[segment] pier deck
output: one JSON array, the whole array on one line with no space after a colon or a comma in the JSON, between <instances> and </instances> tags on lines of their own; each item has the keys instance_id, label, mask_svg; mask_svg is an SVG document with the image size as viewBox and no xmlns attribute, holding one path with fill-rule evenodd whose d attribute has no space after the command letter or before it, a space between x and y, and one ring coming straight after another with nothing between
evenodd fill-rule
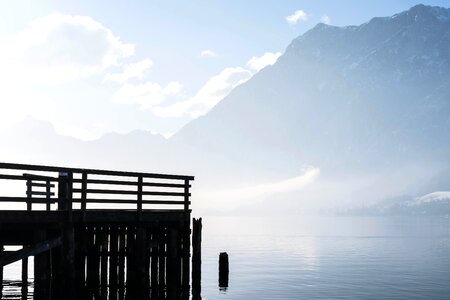
<instances>
[{"instance_id":1,"label":"pier deck","mask_svg":"<svg viewBox=\"0 0 450 300\"><path fill-rule=\"evenodd\" d=\"M3 266L22 260L22 299L26 299L28 292L28 257L34 256L34 299L110 299L114 300L135 299L188 299L190 287L190 183L195 177L189 176L67 168L0 163L0 283L3 279ZM12 246L23 246L20 250L11 251L3 247Z\"/></svg>"}]
</instances>

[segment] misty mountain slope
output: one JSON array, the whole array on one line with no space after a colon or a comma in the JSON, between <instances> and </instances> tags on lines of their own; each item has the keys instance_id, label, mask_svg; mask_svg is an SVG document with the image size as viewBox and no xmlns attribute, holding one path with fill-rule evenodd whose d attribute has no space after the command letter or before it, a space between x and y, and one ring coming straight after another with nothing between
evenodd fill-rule
<instances>
[{"instance_id":1,"label":"misty mountain slope","mask_svg":"<svg viewBox=\"0 0 450 300\"><path fill-rule=\"evenodd\" d=\"M373 166L390 166L415 160L424 161L447 158L450 141L450 102L448 98L450 77L450 9L418 5L405 12L390 17L376 18L359 26L337 27L320 24L292 42L276 64L263 70L246 83L238 87L205 116L188 124L173 139L182 144L194 144L197 149L207 149L252 165L282 172L288 172L307 163L324 167L366 169Z\"/></svg>"}]
</instances>

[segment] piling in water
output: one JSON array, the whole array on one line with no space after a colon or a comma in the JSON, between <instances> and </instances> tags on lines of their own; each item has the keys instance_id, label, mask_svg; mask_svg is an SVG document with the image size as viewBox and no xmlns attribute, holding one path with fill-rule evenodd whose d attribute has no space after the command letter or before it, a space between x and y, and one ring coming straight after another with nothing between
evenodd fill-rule
<instances>
[{"instance_id":1,"label":"piling in water","mask_svg":"<svg viewBox=\"0 0 450 300\"><path fill-rule=\"evenodd\" d=\"M226 252L222 252L219 256L219 287L222 288L226 288L228 287L229 277L229 262L228 255Z\"/></svg>"}]
</instances>

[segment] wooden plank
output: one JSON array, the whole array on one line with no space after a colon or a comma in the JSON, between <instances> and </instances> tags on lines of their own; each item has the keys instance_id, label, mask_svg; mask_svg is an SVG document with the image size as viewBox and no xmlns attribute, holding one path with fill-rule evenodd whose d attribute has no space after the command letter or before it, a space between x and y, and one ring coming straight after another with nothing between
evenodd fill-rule
<instances>
[{"instance_id":1,"label":"wooden plank","mask_svg":"<svg viewBox=\"0 0 450 300\"><path fill-rule=\"evenodd\" d=\"M180 295L180 278L179 257L179 241L178 243L179 235L177 228L169 228L167 236L167 269L166 273L167 283L167 300L178 300Z\"/></svg>"},{"instance_id":2,"label":"wooden plank","mask_svg":"<svg viewBox=\"0 0 450 300\"><path fill-rule=\"evenodd\" d=\"M28 180L45 181L49 180L52 181L57 181L57 179L58 178L49 176L33 174L24 173L23 176Z\"/></svg>"},{"instance_id":3,"label":"wooden plank","mask_svg":"<svg viewBox=\"0 0 450 300\"><path fill-rule=\"evenodd\" d=\"M119 253L120 253L118 261L118 278L119 300L124 300L125 290L125 270L126 242L125 227L121 227L119 230Z\"/></svg>"},{"instance_id":4,"label":"wooden plank","mask_svg":"<svg viewBox=\"0 0 450 300\"><path fill-rule=\"evenodd\" d=\"M159 257L158 262L158 289L159 297L163 300L166 296L166 246L167 242L166 231L164 224L161 224L159 232L159 239L158 253Z\"/></svg>"},{"instance_id":5,"label":"wooden plank","mask_svg":"<svg viewBox=\"0 0 450 300\"><path fill-rule=\"evenodd\" d=\"M158 228L153 228L153 230L151 236L151 242L156 245L156 247L152 247L151 250L151 254L150 258L151 260L150 265L151 263L150 269L151 267L150 275L151 297L152 299L156 299L158 296L158 241L158 234L157 232Z\"/></svg>"},{"instance_id":6,"label":"wooden plank","mask_svg":"<svg viewBox=\"0 0 450 300\"><path fill-rule=\"evenodd\" d=\"M82 211L86 210L87 189L88 176L86 172L83 172L82 176L81 189L81 209ZM73 189L74 193L76 190L77 189Z\"/></svg>"},{"instance_id":7,"label":"wooden plank","mask_svg":"<svg viewBox=\"0 0 450 300\"><path fill-rule=\"evenodd\" d=\"M99 240L97 235L97 231L95 227L89 227L87 243L87 250L88 248L87 257L87 274L86 278L87 292L89 299L96 297L98 293L99 281L99 261L100 257L99 252L100 245Z\"/></svg>"},{"instance_id":8,"label":"wooden plank","mask_svg":"<svg viewBox=\"0 0 450 300\"><path fill-rule=\"evenodd\" d=\"M50 185L50 181L47 181L46 184L46 193L47 191L46 200L46 210L49 211L50 211L51 207L50 205L51 197L51 188L55 186L51 184Z\"/></svg>"},{"instance_id":9,"label":"wooden plank","mask_svg":"<svg viewBox=\"0 0 450 300\"><path fill-rule=\"evenodd\" d=\"M75 244L74 227L73 223L66 222L63 227L63 243L62 247L63 251L63 265L64 269L63 278L63 282L62 287L64 289L60 295L60 299L64 299L73 300L77 299L75 284Z\"/></svg>"},{"instance_id":10,"label":"wooden plank","mask_svg":"<svg viewBox=\"0 0 450 300\"><path fill-rule=\"evenodd\" d=\"M32 196L31 192L32 194L32 186L29 184L28 183L30 183L30 180L28 180L27 183L27 192L26 191L27 197L27 211L31 211L32 209L32 205L31 200Z\"/></svg>"},{"instance_id":11,"label":"wooden plank","mask_svg":"<svg viewBox=\"0 0 450 300\"><path fill-rule=\"evenodd\" d=\"M51 275L49 271L50 267L50 255L49 251L34 255L34 299L39 300L45 300L49 298L50 294L50 279ZM47 233L45 229L39 229L35 231L34 241L37 242L45 241L47 237Z\"/></svg>"},{"instance_id":12,"label":"wooden plank","mask_svg":"<svg viewBox=\"0 0 450 300\"><path fill-rule=\"evenodd\" d=\"M148 290L147 291L146 284L148 276L148 269L146 268L146 264L145 260L146 256L146 228L139 226L136 230L136 241L134 255L136 275L135 275L136 283L135 285L136 293L135 295L136 299L146 299Z\"/></svg>"},{"instance_id":13,"label":"wooden plank","mask_svg":"<svg viewBox=\"0 0 450 300\"><path fill-rule=\"evenodd\" d=\"M137 209L139 217L139 219L141 218L142 206L143 205L142 203L143 189L142 184L143 180L142 176L139 176L138 179L138 183L137 200Z\"/></svg>"},{"instance_id":14,"label":"wooden plank","mask_svg":"<svg viewBox=\"0 0 450 300\"><path fill-rule=\"evenodd\" d=\"M141 176L150 178L171 179L178 179L183 180L185 179L194 180L194 176L178 175L165 174L149 173L135 172L113 171L106 170L88 169L74 168L60 167L50 166L34 165L22 164L4 163L0 163L0 169L21 170L34 171L57 172L68 172L79 173L86 172L90 174L101 175L106 175L128 177L134 177Z\"/></svg>"},{"instance_id":15,"label":"wooden plank","mask_svg":"<svg viewBox=\"0 0 450 300\"><path fill-rule=\"evenodd\" d=\"M18 197L0 197L0 202L22 202L24 203L29 202L36 203L40 203L44 204L49 202L50 203L54 203L58 201L58 199L56 198L46 199L48 198L38 198Z\"/></svg>"},{"instance_id":16,"label":"wooden plank","mask_svg":"<svg viewBox=\"0 0 450 300\"><path fill-rule=\"evenodd\" d=\"M133 186L137 186L137 182L135 181L114 180L98 179L88 179L87 182L89 184L110 185L118 185ZM183 182L183 184L169 183L146 182L145 182L143 182L143 186L146 187L157 187L178 188L184 188L185 186ZM73 182L80 183L84 182L83 181L82 179L74 179ZM21 177L17 179L23 179ZM0 174L0 178L1 180L1 176Z\"/></svg>"},{"instance_id":17,"label":"wooden plank","mask_svg":"<svg viewBox=\"0 0 450 300\"><path fill-rule=\"evenodd\" d=\"M22 260L22 265L21 284L21 288L22 296L21 294L22 300L27 300L28 294L28 257L27 257Z\"/></svg>"},{"instance_id":18,"label":"wooden plank","mask_svg":"<svg viewBox=\"0 0 450 300\"><path fill-rule=\"evenodd\" d=\"M119 239L118 232L116 227L111 227L110 238L110 245L109 278L109 300L117 300L118 294L117 296L118 278L118 259Z\"/></svg>"},{"instance_id":19,"label":"wooden plank","mask_svg":"<svg viewBox=\"0 0 450 300\"><path fill-rule=\"evenodd\" d=\"M135 204L138 202L134 199L88 199L87 198L86 203L109 203L114 204L112 203L119 204ZM152 204L171 205L184 205L186 201L180 200L142 200L142 204ZM82 199L77 198L72 200L74 203L78 203L82 202Z\"/></svg>"},{"instance_id":20,"label":"wooden plank","mask_svg":"<svg viewBox=\"0 0 450 300\"><path fill-rule=\"evenodd\" d=\"M193 300L201 300L201 252L202 230L202 218L197 219L193 219L192 245L192 296Z\"/></svg>"},{"instance_id":21,"label":"wooden plank","mask_svg":"<svg viewBox=\"0 0 450 300\"><path fill-rule=\"evenodd\" d=\"M128 226L126 234L126 250L127 254L126 259L126 300L135 300L136 298L136 258L135 252L136 248L135 241L135 230L132 226Z\"/></svg>"},{"instance_id":22,"label":"wooden plank","mask_svg":"<svg viewBox=\"0 0 450 300\"><path fill-rule=\"evenodd\" d=\"M27 196L31 196L35 195L40 196L46 196L51 195L49 196L53 196L56 194L53 192L49 192L49 193L46 191L31 191L30 189L29 193L27 190Z\"/></svg>"},{"instance_id":23,"label":"wooden plank","mask_svg":"<svg viewBox=\"0 0 450 300\"><path fill-rule=\"evenodd\" d=\"M50 180L46 180L46 182L44 183L40 183L32 181L27 181L27 186L30 185L30 186L39 187L45 187L49 186L50 188L54 188L55 186L54 184L50 184Z\"/></svg>"},{"instance_id":24,"label":"wooden plank","mask_svg":"<svg viewBox=\"0 0 450 300\"><path fill-rule=\"evenodd\" d=\"M190 218L184 222L184 227L181 232L182 236L182 251L181 255L182 269L182 299L189 299L190 283Z\"/></svg>"},{"instance_id":25,"label":"wooden plank","mask_svg":"<svg viewBox=\"0 0 450 300\"><path fill-rule=\"evenodd\" d=\"M188 212L190 203L189 198L192 195L189 192L189 180L185 180L185 184L184 191L183 196L184 194L184 209L187 213Z\"/></svg>"},{"instance_id":26,"label":"wooden plank","mask_svg":"<svg viewBox=\"0 0 450 300\"><path fill-rule=\"evenodd\" d=\"M108 227L103 227L102 229L101 244L101 280L100 285L101 283L101 299L105 300L107 299L107 295L108 273L108 253L107 255L108 249Z\"/></svg>"},{"instance_id":27,"label":"wooden plank","mask_svg":"<svg viewBox=\"0 0 450 300\"><path fill-rule=\"evenodd\" d=\"M60 237L41 242L36 244L32 246L24 248L0 257L0 266L5 266L7 265L23 259L27 257L39 254L47 251L62 244L62 240Z\"/></svg>"},{"instance_id":28,"label":"wooden plank","mask_svg":"<svg viewBox=\"0 0 450 300\"><path fill-rule=\"evenodd\" d=\"M3 298L3 266L0 265L0 300ZM4 247L3 244L0 244L0 256L2 256L4 251Z\"/></svg>"},{"instance_id":29,"label":"wooden plank","mask_svg":"<svg viewBox=\"0 0 450 300\"><path fill-rule=\"evenodd\" d=\"M163 196L185 196L185 192L158 192L152 191L144 192L142 191L142 187L143 186L138 183L138 188L141 187L140 191L125 190L103 189L73 189L73 192L77 193L81 193L85 192L89 194L101 194L122 195L138 195L143 194L141 195ZM37 193L41 193L39 192L34 192ZM39 195L41 194L37 194L35 195ZM187 195L190 196L190 194Z\"/></svg>"},{"instance_id":30,"label":"wooden plank","mask_svg":"<svg viewBox=\"0 0 450 300\"><path fill-rule=\"evenodd\" d=\"M79 226L75 228L75 239L76 243L75 248L75 276L77 295L80 299L84 299L87 297L86 288L86 267L85 269L86 263L86 254L88 250L87 246L88 236L88 231L85 226Z\"/></svg>"},{"instance_id":31,"label":"wooden plank","mask_svg":"<svg viewBox=\"0 0 450 300\"><path fill-rule=\"evenodd\" d=\"M4 174L0 174L0 179L11 180L27 180L24 176L20 175L12 175Z\"/></svg>"},{"instance_id":32,"label":"wooden plank","mask_svg":"<svg viewBox=\"0 0 450 300\"><path fill-rule=\"evenodd\" d=\"M50 250L51 263L51 278L50 287L51 295L51 299L58 299L60 292L62 284L62 279L61 281L62 275L62 247L57 247Z\"/></svg>"}]
</instances>

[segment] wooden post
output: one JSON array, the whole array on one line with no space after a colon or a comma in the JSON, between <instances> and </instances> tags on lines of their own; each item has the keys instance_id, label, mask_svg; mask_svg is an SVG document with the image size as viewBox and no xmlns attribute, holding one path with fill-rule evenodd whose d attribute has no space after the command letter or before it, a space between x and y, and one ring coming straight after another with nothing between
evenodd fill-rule
<instances>
[{"instance_id":1,"label":"wooden post","mask_svg":"<svg viewBox=\"0 0 450 300\"><path fill-rule=\"evenodd\" d=\"M190 212L186 212L187 216L184 222L184 227L182 231L182 289L183 299L189 299L190 281Z\"/></svg>"},{"instance_id":2,"label":"wooden post","mask_svg":"<svg viewBox=\"0 0 450 300\"><path fill-rule=\"evenodd\" d=\"M146 280L148 276L148 271L146 268L146 264L145 260L146 256L146 229L140 225L136 230L135 264L136 270L136 287L135 285L136 293L136 299L146 299L147 295L146 294L147 289L146 286Z\"/></svg>"},{"instance_id":3,"label":"wooden post","mask_svg":"<svg viewBox=\"0 0 450 300\"><path fill-rule=\"evenodd\" d=\"M202 231L202 218L197 219L193 219L192 247L192 295L194 300L201 299L201 253Z\"/></svg>"},{"instance_id":4,"label":"wooden post","mask_svg":"<svg viewBox=\"0 0 450 300\"><path fill-rule=\"evenodd\" d=\"M143 178L144 177L140 176L138 178L138 182L137 201L137 205L138 221L140 221L142 220L142 216L143 202L142 204L143 196Z\"/></svg>"},{"instance_id":5,"label":"wooden post","mask_svg":"<svg viewBox=\"0 0 450 300\"><path fill-rule=\"evenodd\" d=\"M86 209L87 191L87 174L88 173L84 172L82 174L81 192L81 210L84 212Z\"/></svg>"},{"instance_id":6,"label":"wooden post","mask_svg":"<svg viewBox=\"0 0 450 300\"><path fill-rule=\"evenodd\" d=\"M179 266L180 265L179 254L179 239L178 230L175 228L169 228L168 231L167 256L167 269L166 273L167 283L167 300L175 300L179 299L180 293L180 283L181 285L180 276L180 272L181 270Z\"/></svg>"},{"instance_id":7,"label":"wooden post","mask_svg":"<svg viewBox=\"0 0 450 300\"><path fill-rule=\"evenodd\" d=\"M3 295L3 266L0 266L0 300L4 297L2 297ZM0 245L0 255L3 255L4 249L4 247L1 243Z\"/></svg>"},{"instance_id":8,"label":"wooden post","mask_svg":"<svg viewBox=\"0 0 450 300\"><path fill-rule=\"evenodd\" d=\"M100 266L101 272L101 299L107 300L107 295L108 273L108 227L103 227L102 229L101 240L101 268Z\"/></svg>"},{"instance_id":9,"label":"wooden post","mask_svg":"<svg viewBox=\"0 0 450 300\"><path fill-rule=\"evenodd\" d=\"M27 181L27 211L31 211L32 209L32 181L33 180L29 179Z\"/></svg>"},{"instance_id":10,"label":"wooden post","mask_svg":"<svg viewBox=\"0 0 450 300\"><path fill-rule=\"evenodd\" d=\"M163 299L166 297L166 275L167 271L166 264L166 257L167 253L166 248L167 243L166 228L164 224L161 224L160 228L159 229L159 239L158 252L159 256L158 265L158 279L159 289L158 293L160 298Z\"/></svg>"},{"instance_id":11,"label":"wooden post","mask_svg":"<svg viewBox=\"0 0 450 300\"><path fill-rule=\"evenodd\" d=\"M119 296L119 300L123 300L124 299L125 289L125 268L126 246L126 237L125 232L126 228L122 226L119 230L119 247L118 274L118 280Z\"/></svg>"},{"instance_id":12,"label":"wooden post","mask_svg":"<svg viewBox=\"0 0 450 300\"><path fill-rule=\"evenodd\" d=\"M157 233L158 227L155 228L153 228L153 231L151 237L152 248L151 249L151 278L150 282L151 286L151 298L155 300L158 296L158 243L158 235Z\"/></svg>"},{"instance_id":13,"label":"wooden post","mask_svg":"<svg viewBox=\"0 0 450 300\"><path fill-rule=\"evenodd\" d=\"M62 280L61 276L62 260L62 246L50 250L51 278L50 288L51 290L51 299L58 299L63 280Z\"/></svg>"},{"instance_id":14,"label":"wooden post","mask_svg":"<svg viewBox=\"0 0 450 300\"><path fill-rule=\"evenodd\" d=\"M135 300L136 290L136 266L135 257L136 259L135 250L135 229L131 226L127 228L127 238L126 243L127 241L126 250L127 254L126 261L126 300Z\"/></svg>"},{"instance_id":15,"label":"wooden post","mask_svg":"<svg viewBox=\"0 0 450 300\"><path fill-rule=\"evenodd\" d=\"M86 270L85 272L86 261L87 243L89 232L84 226L80 226L75 229L75 234L77 243L75 246L75 268L76 286L77 294L80 299L86 299L86 280L85 282Z\"/></svg>"},{"instance_id":16,"label":"wooden post","mask_svg":"<svg viewBox=\"0 0 450 300\"><path fill-rule=\"evenodd\" d=\"M28 257L22 259L22 269L21 280L22 280L21 284L22 300L27 300L28 294ZM24 244L24 248L26 247Z\"/></svg>"},{"instance_id":17,"label":"wooden post","mask_svg":"<svg viewBox=\"0 0 450 300\"><path fill-rule=\"evenodd\" d=\"M61 298L72 300L77 299L75 285L75 249L74 228L73 223L68 223L64 225L63 242L63 246L62 244L63 252L63 264L64 268L61 273L64 281L62 285L63 289L62 290Z\"/></svg>"},{"instance_id":18,"label":"wooden post","mask_svg":"<svg viewBox=\"0 0 450 300\"><path fill-rule=\"evenodd\" d=\"M222 288L226 288L228 287L229 277L229 262L228 255L226 252L222 252L219 256L219 287Z\"/></svg>"},{"instance_id":19,"label":"wooden post","mask_svg":"<svg viewBox=\"0 0 450 300\"><path fill-rule=\"evenodd\" d=\"M49 290L50 288L49 284L51 275L49 271L50 263L50 252L44 252L34 256L34 299L39 300L45 300L49 298L50 292ZM47 238L47 234L45 229L40 229L36 231L34 240L36 244L37 243L45 241Z\"/></svg>"},{"instance_id":20,"label":"wooden post","mask_svg":"<svg viewBox=\"0 0 450 300\"><path fill-rule=\"evenodd\" d=\"M98 278L99 270L98 272L99 267L98 260L98 247L99 245L97 240L96 231L95 227L88 227L87 248L87 274L86 276L87 294L90 300L94 296L92 295L96 294L95 290L98 290Z\"/></svg>"},{"instance_id":21,"label":"wooden post","mask_svg":"<svg viewBox=\"0 0 450 300\"><path fill-rule=\"evenodd\" d=\"M117 284L118 278L117 274L118 268L118 233L117 228L113 227L111 227L110 232L110 256L109 279L109 299L112 300L117 300Z\"/></svg>"},{"instance_id":22,"label":"wooden post","mask_svg":"<svg viewBox=\"0 0 450 300\"><path fill-rule=\"evenodd\" d=\"M48 179L46 182L46 210L49 211L51 210L51 206L50 202L51 198L51 183Z\"/></svg>"}]
</instances>

